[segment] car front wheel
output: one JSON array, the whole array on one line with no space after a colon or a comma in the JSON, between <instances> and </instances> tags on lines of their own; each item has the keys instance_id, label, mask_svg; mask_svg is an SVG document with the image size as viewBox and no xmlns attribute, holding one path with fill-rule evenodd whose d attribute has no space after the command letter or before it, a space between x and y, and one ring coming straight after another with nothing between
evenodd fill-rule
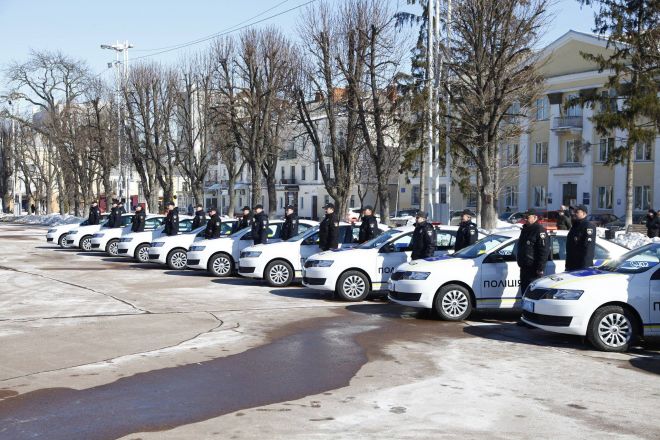
<instances>
[{"instance_id":1,"label":"car front wheel","mask_svg":"<svg viewBox=\"0 0 660 440\"><path fill-rule=\"evenodd\" d=\"M187 254L185 250L179 249L175 249L168 254L167 260L167 264L170 269L175 270L182 270L186 268L187 260Z\"/></svg>"},{"instance_id":2,"label":"car front wheel","mask_svg":"<svg viewBox=\"0 0 660 440\"><path fill-rule=\"evenodd\" d=\"M594 347L601 351L616 352L623 352L627 351L630 345L634 340L637 335L637 320L635 316L627 310L619 306L605 306L596 310L590 321L587 333L587 338Z\"/></svg>"},{"instance_id":3,"label":"car front wheel","mask_svg":"<svg viewBox=\"0 0 660 440\"><path fill-rule=\"evenodd\" d=\"M448 285L441 288L436 297L434 303L434 308L442 320L453 321L460 321L466 319L472 311L472 305L469 292L464 287L457 285Z\"/></svg>"},{"instance_id":4,"label":"car front wheel","mask_svg":"<svg viewBox=\"0 0 660 440\"><path fill-rule=\"evenodd\" d=\"M91 251L92 247L92 246L91 242L92 238L91 236L84 236L80 241L80 247L83 251L87 252Z\"/></svg>"},{"instance_id":5,"label":"car front wheel","mask_svg":"<svg viewBox=\"0 0 660 440\"><path fill-rule=\"evenodd\" d=\"M273 287L285 287L291 284L295 275L292 267L287 261L277 260L268 264L265 271L265 277L269 285Z\"/></svg>"},{"instance_id":6,"label":"car front wheel","mask_svg":"<svg viewBox=\"0 0 660 440\"><path fill-rule=\"evenodd\" d=\"M64 234L60 236L58 240L58 244L61 248L65 248L67 234Z\"/></svg>"},{"instance_id":7,"label":"car front wheel","mask_svg":"<svg viewBox=\"0 0 660 440\"><path fill-rule=\"evenodd\" d=\"M117 256L118 254L118 244L119 240L115 239L112 239L107 243L106 248L106 253L107 253L112 256Z\"/></svg>"},{"instance_id":8,"label":"car front wheel","mask_svg":"<svg viewBox=\"0 0 660 440\"><path fill-rule=\"evenodd\" d=\"M368 279L363 273L356 271L348 271L341 276L338 281L336 290L339 298L345 301L356 302L366 299L370 291L370 284Z\"/></svg>"},{"instance_id":9,"label":"car front wheel","mask_svg":"<svg viewBox=\"0 0 660 440\"><path fill-rule=\"evenodd\" d=\"M222 254L215 255L211 258L208 264L208 271L213 275L220 277L227 277L232 273L233 269L233 260L228 254L220 253Z\"/></svg>"},{"instance_id":10,"label":"car front wheel","mask_svg":"<svg viewBox=\"0 0 660 440\"><path fill-rule=\"evenodd\" d=\"M145 244L141 244L136 248L134 256L136 260L142 263L148 262L149 260L149 245Z\"/></svg>"}]
</instances>

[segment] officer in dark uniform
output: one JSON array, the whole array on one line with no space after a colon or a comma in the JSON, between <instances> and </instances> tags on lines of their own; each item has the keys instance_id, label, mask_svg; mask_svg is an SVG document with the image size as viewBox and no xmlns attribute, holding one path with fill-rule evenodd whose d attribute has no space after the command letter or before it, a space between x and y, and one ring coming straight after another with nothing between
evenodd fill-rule
<instances>
[{"instance_id":1,"label":"officer in dark uniform","mask_svg":"<svg viewBox=\"0 0 660 440\"><path fill-rule=\"evenodd\" d=\"M335 212L335 207L333 203L328 203L323 208L325 211L325 216L319 226L319 246L320 250L325 251L332 249L337 249L339 246L338 238L339 226L339 220Z\"/></svg>"},{"instance_id":2,"label":"officer in dark uniform","mask_svg":"<svg viewBox=\"0 0 660 440\"><path fill-rule=\"evenodd\" d=\"M250 227L252 220L252 216L250 212L250 207L244 206L242 210L243 213L241 218L236 222L234 224L232 228L232 233L236 232L245 228Z\"/></svg>"},{"instance_id":3,"label":"officer in dark uniform","mask_svg":"<svg viewBox=\"0 0 660 440\"><path fill-rule=\"evenodd\" d=\"M476 224L472 220L474 213L467 209L465 209L462 214L462 219L457 232L455 243L454 250L458 251L475 243L478 237L478 232Z\"/></svg>"},{"instance_id":4,"label":"officer in dark uniform","mask_svg":"<svg viewBox=\"0 0 660 440\"><path fill-rule=\"evenodd\" d=\"M211 239L220 238L221 234L221 220L219 216L215 207L210 207L209 212L210 217L206 225L204 233L204 239Z\"/></svg>"},{"instance_id":5,"label":"officer in dark uniform","mask_svg":"<svg viewBox=\"0 0 660 440\"><path fill-rule=\"evenodd\" d=\"M269 220L267 214L263 210L263 205L256 205L254 210L255 214L252 223L252 231L253 243L254 245L261 244L267 244L269 230L268 226L269 224Z\"/></svg>"},{"instance_id":6,"label":"officer in dark uniform","mask_svg":"<svg viewBox=\"0 0 660 440\"><path fill-rule=\"evenodd\" d=\"M97 201L93 201L90 208L88 218L88 225L98 225L100 221L101 216L101 212L98 206L98 205Z\"/></svg>"},{"instance_id":7,"label":"officer in dark uniform","mask_svg":"<svg viewBox=\"0 0 660 440\"><path fill-rule=\"evenodd\" d=\"M418 211L416 215L416 222L410 246L412 250L411 260L414 260L432 257L436 249L437 239L435 230L432 224L427 221L428 214L423 211Z\"/></svg>"},{"instance_id":8,"label":"officer in dark uniform","mask_svg":"<svg viewBox=\"0 0 660 440\"><path fill-rule=\"evenodd\" d=\"M653 209L649 209L646 219L647 235L650 238L654 238L660 236L660 220L656 213Z\"/></svg>"},{"instance_id":9,"label":"officer in dark uniform","mask_svg":"<svg viewBox=\"0 0 660 440\"><path fill-rule=\"evenodd\" d=\"M570 213L566 207L563 204L558 212L557 225L557 230L570 230L571 226L572 226L571 217Z\"/></svg>"},{"instance_id":10,"label":"officer in dark uniform","mask_svg":"<svg viewBox=\"0 0 660 440\"><path fill-rule=\"evenodd\" d=\"M298 229L299 221L298 217L295 213L295 208L291 205L287 205L285 209L285 217L284 222L282 226L281 233L281 238L283 241L295 236L298 234Z\"/></svg>"},{"instance_id":11,"label":"officer in dark uniform","mask_svg":"<svg viewBox=\"0 0 660 440\"><path fill-rule=\"evenodd\" d=\"M117 228L122 227L122 215L120 210L118 206L118 201L114 198L112 202L112 207L110 213L108 223L108 228Z\"/></svg>"},{"instance_id":12,"label":"officer in dark uniform","mask_svg":"<svg viewBox=\"0 0 660 440\"><path fill-rule=\"evenodd\" d=\"M197 205L196 209L192 223L192 227L191 230L194 230L202 226L206 223L206 216L202 205Z\"/></svg>"},{"instance_id":13,"label":"officer in dark uniform","mask_svg":"<svg viewBox=\"0 0 660 440\"><path fill-rule=\"evenodd\" d=\"M532 281L543 276L548 258L549 254L549 242L546 230L538 221L538 214L533 210L528 210L525 214L526 222L523 226L518 240L516 257L518 265L520 268L520 289L523 295Z\"/></svg>"},{"instance_id":14,"label":"officer in dark uniform","mask_svg":"<svg viewBox=\"0 0 660 440\"><path fill-rule=\"evenodd\" d=\"M120 214L121 215L126 214L126 210L124 204L125 206L125 199L121 199L121 202L118 202L118 207Z\"/></svg>"},{"instance_id":15,"label":"officer in dark uniform","mask_svg":"<svg viewBox=\"0 0 660 440\"><path fill-rule=\"evenodd\" d=\"M131 232L143 232L145 228L145 224L146 216L141 205L137 205L135 209L135 213L132 219Z\"/></svg>"},{"instance_id":16,"label":"officer in dark uniform","mask_svg":"<svg viewBox=\"0 0 660 440\"><path fill-rule=\"evenodd\" d=\"M565 267L566 271L573 271L587 268L593 266L596 240L596 227L590 222L586 220L588 210L584 205L580 205L575 210L575 217L571 228L567 236L566 253L566 263Z\"/></svg>"},{"instance_id":17,"label":"officer in dark uniform","mask_svg":"<svg viewBox=\"0 0 660 440\"><path fill-rule=\"evenodd\" d=\"M362 222L359 228L358 243L363 243L372 239L379 235L378 222L377 218L373 214L373 209L371 206L367 206L363 209Z\"/></svg>"},{"instance_id":18,"label":"officer in dark uniform","mask_svg":"<svg viewBox=\"0 0 660 440\"><path fill-rule=\"evenodd\" d=\"M167 214L164 223L164 231L165 235L170 236L174 236L178 234L179 230L179 218L178 211L175 206L174 202L170 201L166 203L167 209Z\"/></svg>"}]
</instances>

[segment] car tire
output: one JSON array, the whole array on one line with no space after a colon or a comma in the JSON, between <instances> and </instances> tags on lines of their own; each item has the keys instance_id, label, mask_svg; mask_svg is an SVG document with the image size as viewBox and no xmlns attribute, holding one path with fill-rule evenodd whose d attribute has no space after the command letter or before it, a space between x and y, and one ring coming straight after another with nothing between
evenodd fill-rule
<instances>
[{"instance_id":1,"label":"car tire","mask_svg":"<svg viewBox=\"0 0 660 440\"><path fill-rule=\"evenodd\" d=\"M439 290L434 301L434 310L442 320L451 321L461 321L467 318L472 313L472 304L470 292L465 287L458 285L446 285Z\"/></svg>"},{"instance_id":2,"label":"car tire","mask_svg":"<svg viewBox=\"0 0 660 440\"><path fill-rule=\"evenodd\" d=\"M281 260L276 260L269 263L266 267L264 275L265 279L271 287L285 287L290 285L294 278L294 271L292 266L287 261Z\"/></svg>"},{"instance_id":3,"label":"car tire","mask_svg":"<svg viewBox=\"0 0 660 440\"><path fill-rule=\"evenodd\" d=\"M118 251L118 246L119 240L117 239L111 239L106 245L106 246L105 250L107 254L114 257L114 256L118 256L119 252Z\"/></svg>"},{"instance_id":4,"label":"car tire","mask_svg":"<svg viewBox=\"0 0 660 440\"><path fill-rule=\"evenodd\" d=\"M58 240L57 244L58 244L60 248L65 248L67 233L63 234L58 238Z\"/></svg>"},{"instance_id":5,"label":"car tire","mask_svg":"<svg viewBox=\"0 0 660 440\"><path fill-rule=\"evenodd\" d=\"M209 261L207 267L208 272L212 275L219 277L225 277L229 276L233 273L234 267L234 263L233 258L229 255L225 253L220 253L213 256Z\"/></svg>"},{"instance_id":6,"label":"car tire","mask_svg":"<svg viewBox=\"0 0 660 440\"><path fill-rule=\"evenodd\" d=\"M625 352L635 340L639 333L638 328L638 322L636 316L628 310L620 306L611 305L601 307L594 312L589 323L587 331L587 338L592 345L597 349L601 351L614 352Z\"/></svg>"},{"instance_id":7,"label":"car tire","mask_svg":"<svg viewBox=\"0 0 660 440\"><path fill-rule=\"evenodd\" d=\"M167 266L172 270L182 270L186 269L187 259L187 252L183 249L174 249L168 253L167 258Z\"/></svg>"},{"instance_id":8,"label":"car tire","mask_svg":"<svg viewBox=\"0 0 660 440\"><path fill-rule=\"evenodd\" d=\"M149 261L149 245L143 243L137 247L134 253L134 259L141 263L145 263Z\"/></svg>"},{"instance_id":9,"label":"car tire","mask_svg":"<svg viewBox=\"0 0 660 440\"><path fill-rule=\"evenodd\" d=\"M82 251L87 252L91 251L92 249L91 244L92 236L86 236L82 237L79 243L79 246Z\"/></svg>"},{"instance_id":10,"label":"car tire","mask_svg":"<svg viewBox=\"0 0 660 440\"><path fill-rule=\"evenodd\" d=\"M346 271L338 280L336 288L336 292L338 299L351 302L357 302L366 299L371 290L370 282L366 275L358 271Z\"/></svg>"}]
</instances>

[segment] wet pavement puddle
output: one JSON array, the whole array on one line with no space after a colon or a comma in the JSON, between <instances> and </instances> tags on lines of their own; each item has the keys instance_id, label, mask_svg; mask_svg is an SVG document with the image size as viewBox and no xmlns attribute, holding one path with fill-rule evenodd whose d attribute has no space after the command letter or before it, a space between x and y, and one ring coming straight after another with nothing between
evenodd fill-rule
<instances>
[{"instance_id":1,"label":"wet pavement puddle","mask_svg":"<svg viewBox=\"0 0 660 440\"><path fill-rule=\"evenodd\" d=\"M404 313L397 315L387 304L348 307L350 311L342 310L336 317L314 319L291 324L275 331L270 342L235 355L192 364L141 373L88 389L53 388L34 391L0 401L0 439L17 440L31 438L100 440L113 439L137 432L168 430L182 425L198 422L240 410L303 398L346 386L373 353L377 353L387 342L442 332L441 328L455 336L462 334L461 325L447 331L439 322L401 319ZM386 314L377 313L386 308Z\"/></svg>"}]
</instances>

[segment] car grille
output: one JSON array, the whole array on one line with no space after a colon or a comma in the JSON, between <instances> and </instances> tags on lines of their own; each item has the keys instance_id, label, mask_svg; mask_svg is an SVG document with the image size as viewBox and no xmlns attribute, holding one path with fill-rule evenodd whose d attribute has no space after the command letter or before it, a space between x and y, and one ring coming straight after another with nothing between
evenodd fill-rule
<instances>
[{"instance_id":1,"label":"car grille","mask_svg":"<svg viewBox=\"0 0 660 440\"><path fill-rule=\"evenodd\" d=\"M52 242L53 240L53 238L47 238L47 242Z\"/></svg>"},{"instance_id":2,"label":"car grille","mask_svg":"<svg viewBox=\"0 0 660 440\"><path fill-rule=\"evenodd\" d=\"M545 315L525 311L521 314L523 318L528 321L535 324L547 326L562 327L569 327L572 321L572 317Z\"/></svg>"},{"instance_id":3,"label":"car grille","mask_svg":"<svg viewBox=\"0 0 660 440\"><path fill-rule=\"evenodd\" d=\"M149 258L150 260L153 259L157 259L159 258L159 254L153 255L155 254L149 254ZM197 261L199 261L198 259Z\"/></svg>"},{"instance_id":4,"label":"car grille","mask_svg":"<svg viewBox=\"0 0 660 440\"><path fill-rule=\"evenodd\" d=\"M530 299L535 300L539 300L543 298L552 291L550 289L542 288L537 288L539 289L530 290L528 289L525 293L524 297Z\"/></svg>"},{"instance_id":5,"label":"car grille","mask_svg":"<svg viewBox=\"0 0 660 440\"><path fill-rule=\"evenodd\" d=\"M91 244L91 248L95 249L100 248L100 244Z\"/></svg>"},{"instance_id":6,"label":"car grille","mask_svg":"<svg viewBox=\"0 0 660 440\"><path fill-rule=\"evenodd\" d=\"M74 242L74 240L66 240L67 244L73 244Z\"/></svg>"},{"instance_id":7,"label":"car grille","mask_svg":"<svg viewBox=\"0 0 660 440\"><path fill-rule=\"evenodd\" d=\"M396 300L405 301L419 301L421 297L421 293L401 292L396 292L390 291L389 293L389 297Z\"/></svg>"},{"instance_id":8,"label":"car grille","mask_svg":"<svg viewBox=\"0 0 660 440\"><path fill-rule=\"evenodd\" d=\"M198 259L194 260L192 259L188 259L187 261L187 265L190 266L198 265L200 262L200 260Z\"/></svg>"},{"instance_id":9,"label":"car grille","mask_svg":"<svg viewBox=\"0 0 660 440\"><path fill-rule=\"evenodd\" d=\"M238 273L254 273L256 268L254 267L239 267Z\"/></svg>"},{"instance_id":10,"label":"car grille","mask_svg":"<svg viewBox=\"0 0 660 440\"><path fill-rule=\"evenodd\" d=\"M304 284L313 285L321 285L325 284L326 280L325 278L319 278L303 277L303 282Z\"/></svg>"},{"instance_id":11,"label":"car grille","mask_svg":"<svg viewBox=\"0 0 660 440\"><path fill-rule=\"evenodd\" d=\"M128 253L128 249L119 249L118 252L118 254L126 254Z\"/></svg>"}]
</instances>

